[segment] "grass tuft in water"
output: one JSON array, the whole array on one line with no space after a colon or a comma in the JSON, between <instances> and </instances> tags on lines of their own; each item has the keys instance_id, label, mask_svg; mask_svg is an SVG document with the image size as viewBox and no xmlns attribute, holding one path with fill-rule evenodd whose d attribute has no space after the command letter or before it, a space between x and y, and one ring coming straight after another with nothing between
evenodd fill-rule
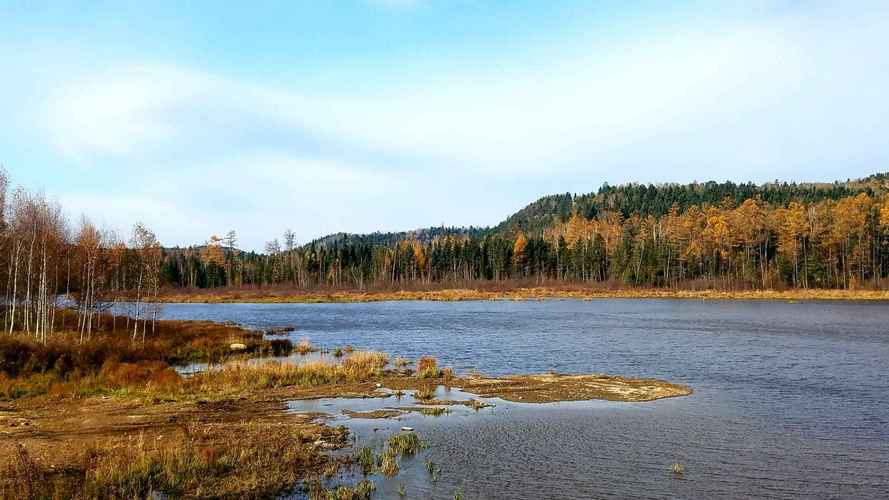
<instances>
[{"instance_id":1,"label":"grass tuft in water","mask_svg":"<svg viewBox=\"0 0 889 500\"><path fill-rule=\"evenodd\" d=\"M376 465L376 459L375 454L373 448L369 447L363 447L358 453L356 458L358 462L361 466L364 474L367 475L373 472Z\"/></svg>"},{"instance_id":2,"label":"grass tuft in water","mask_svg":"<svg viewBox=\"0 0 889 500\"><path fill-rule=\"evenodd\" d=\"M671 465L671 470L675 475L680 476L684 474L684 467L681 463L677 462L676 462Z\"/></svg>"},{"instance_id":3,"label":"grass tuft in water","mask_svg":"<svg viewBox=\"0 0 889 500\"><path fill-rule=\"evenodd\" d=\"M432 386L424 386L416 391L414 395L417 399L422 401L426 401L430 400L434 398L435 391Z\"/></svg>"},{"instance_id":4,"label":"grass tuft in water","mask_svg":"<svg viewBox=\"0 0 889 500\"><path fill-rule=\"evenodd\" d=\"M416 374L417 378L437 378L440 374L438 367L436 358L429 356L423 356L418 360Z\"/></svg>"},{"instance_id":5,"label":"grass tuft in water","mask_svg":"<svg viewBox=\"0 0 889 500\"><path fill-rule=\"evenodd\" d=\"M398 474L399 470L399 465L397 459L397 450L390 447L388 447L381 456L380 471L385 477L392 477Z\"/></svg>"},{"instance_id":6,"label":"grass tuft in water","mask_svg":"<svg viewBox=\"0 0 889 500\"><path fill-rule=\"evenodd\" d=\"M418 435L413 432L408 432L392 436L389 438L388 443L389 449L395 450L396 453L403 455L414 455L419 449L421 445L421 442Z\"/></svg>"},{"instance_id":7,"label":"grass tuft in water","mask_svg":"<svg viewBox=\"0 0 889 500\"><path fill-rule=\"evenodd\" d=\"M318 350L311 343L308 338L302 338L296 345L293 349L301 355L305 355L309 353Z\"/></svg>"}]
</instances>

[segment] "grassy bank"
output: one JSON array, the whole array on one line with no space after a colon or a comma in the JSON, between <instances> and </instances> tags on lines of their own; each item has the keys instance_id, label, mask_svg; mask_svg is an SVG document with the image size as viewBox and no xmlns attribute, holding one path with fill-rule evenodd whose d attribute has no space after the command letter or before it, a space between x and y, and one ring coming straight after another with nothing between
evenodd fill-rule
<instances>
[{"instance_id":1,"label":"grassy bank","mask_svg":"<svg viewBox=\"0 0 889 500\"><path fill-rule=\"evenodd\" d=\"M691 299L710 300L852 300L889 301L889 291L877 290L799 289L777 290L741 290L729 291L710 289L609 288L574 286L540 286L534 287L500 288L465 288L424 290L372 291L353 290L331 291L311 291L281 288L256 289L190 290L169 290L159 296L159 301L171 303L342 303L417 300L441 301L570 299L639 298Z\"/></svg>"},{"instance_id":2,"label":"grassy bank","mask_svg":"<svg viewBox=\"0 0 889 500\"><path fill-rule=\"evenodd\" d=\"M82 341L77 333L61 331L51 335L45 344L22 332L0 335L0 400L47 394L56 395L76 394L87 395L134 388L168 388L177 386L181 381L172 366L189 362L208 362L221 361L232 357L265 354L284 355L294 348L288 340L265 340L261 334L237 327L204 321L158 321L148 332L143 342L141 335L134 340L125 320L104 315L99 319L97 331ZM65 317L70 313L62 312L58 321L60 325L73 324L73 320ZM237 350L232 350L232 344L239 344Z\"/></svg>"}]
</instances>

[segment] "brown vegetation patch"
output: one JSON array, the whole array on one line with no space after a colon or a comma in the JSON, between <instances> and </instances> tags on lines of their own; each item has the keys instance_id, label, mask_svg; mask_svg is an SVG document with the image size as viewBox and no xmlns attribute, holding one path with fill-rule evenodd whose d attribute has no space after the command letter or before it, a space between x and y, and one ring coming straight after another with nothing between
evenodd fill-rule
<instances>
[{"instance_id":1,"label":"brown vegetation patch","mask_svg":"<svg viewBox=\"0 0 889 500\"><path fill-rule=\"evenodd\" d=\"M378 410L362 412L347 410L343 410L343 414L351 418L368 419L382 419L399 417L404 414L404 411L400 409L380 409Z\"/></svg>"},{"instance_id":2,"label":"brown vegetation patch","mask_svg":"<svg viewBox=\"0 0 889 500\"><path fill-rule=\"evenodd\" d=\"M5 426L0 436L0 498L23 497L85 497L145 498L156 492L174 496L211 496L250 497L271 496L291 488L304 478L319 474L330 459L322 451L345 444L346 431L310 422L313 416L285 414L283 402L251 399L153 405L137 400L102 398L54 401L42 397L18 401L14 410L16 426ZM3 415L0 424L8 424L13 417Z\"/></svg>"},{"instance_id":3,"label":"brown vegetation patch","mask_svg":"<svg viewBox=\"0 0 889 500\"><path fill-rule=\"evenodd\" d=\"M50 393L57 396L90 395L108 389L134 389L171 390L180 384L180 378L171 365L194 361L216 361L259 354L283 355L291 352L292 344L287 340L263 340L262 334L245 330L239 327L203 321L158 321L152 333L150 326L144 344L140 337L134 341L130 330L123 319L101 316L98 321L99 325L92 337L81 342L78 335L68 332L59 332L50 337L46 343L38 342L34 337L19 333L0 336L0 401ZM231 353L231 346L235 344L240 344L244 347L239 354ZM65 324L64 318L69 312L60 312L59 325Z\"/></svg>"},{"instance_id":4,"label":"brown vegetation patch","mask_svg":"<svg viewBox=\"0 0 889 500\"><path fill-rule=\"evenodd\" d=\"M497 286L487 286L476 288L446 288L423 290L340 290L327 292L281 288L251 289L233 289L223 292L211 290L169 290L161 294L158 300L163 302L208 303L339 303L417 300L440 301L502 300L532 300L565 298L584 299L611 298L645 298L733 300L878 300L889 301L889 290L849 289L723 290L707 288L703 289L637 288L622 286L575 284L555 286L523 286L504 283Z\"/></svg>"},{"instance_id":5,"label":"brown vegetation patch","mask_svg":"<svg viewBox=\"0 0 889 500\"><path fill-rule=\"evenodd\" d=\"M545 374L543 375L528 375L499 378L479 378L460 380L460 387L465 391L484 397L496 397L510 401L534 403L543 403L561 401L594 400L624 401L631 402L650 401L665 398L691 395L692 389L686 386L653 379L634 379L603 375L567 375Z\"/></svg>"}]
</instances>

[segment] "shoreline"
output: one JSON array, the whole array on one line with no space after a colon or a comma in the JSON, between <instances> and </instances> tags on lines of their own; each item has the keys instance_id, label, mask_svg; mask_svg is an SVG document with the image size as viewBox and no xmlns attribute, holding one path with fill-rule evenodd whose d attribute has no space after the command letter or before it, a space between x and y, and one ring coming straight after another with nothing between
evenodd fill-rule
<instances>
[{"instance_id":1,"label":"shoreline","mask_svg":"<svg viewBox=\"0 0 889 500\"><path fill-rule=\"evenodd\" d=\"M169 496L269 497L301 490L312 498L328 498L330 480L362 464L359 454L331 454L331 450L353 447L354 436L344 426L333 426L318 412L291 412L287 402L319 398L399 398L410 391L418 406L399 410L399 415L382 411L373 418L395 418L409 410L433 417L449 414L449 408L459 404L478 411L493 405L483 402L484 397L528 404L604 400L640 403L694 393L690 386L654 379L601 375L561 375L556 373L487 377L475 374L459 377L431 357L421 357L415 363L401 357L391 362L395 369L385 369L390 363L389 354L347 349L331 361L310 360L296 365L273 360L251 365L247 359L260 355L260 349L247 358L234 358L223 364L223 370L199 373L184 379L165 360L180 359L166 350L212 353L236 344L232 341L249 342L259 348L264 341L262 335L234 326L203 321L159 321L156 336L148 344L125 352L130 330L110 330L80 344L73 338L56 338L48 347L73 357L92 352L89 363L70 373L30 372L24 368L4 365L0 380L6 386L6 396L0 398L0 497L146 497L158 492ZM392 439L421 439L410 429L391 439L378 458L391 461L387 467L376 465L386 478L398 473L397 456L392 455ZM21 334L4 338L8 351L43 353L46 347ZM437 399L435 392L440 386L460 388L470 399ZM133 362L102 360L98 349L110 346ZM367 478L355 486L356 494L345 498L367 498L366 494L357 495L357 487L374 489ZM349 418L370 418L356 410ZM335 486L337 492L351 488L343 483ZM120 346L112 341L119 336L126 340ZM17 383L32 390L13 390Z\"/></svg>"},{"instance_id":2,"label":"shoreline","mask_svg":"<svg viewBox=\"0 0 889 500\"><path fill-rule=\"evenodd\" d=\"M767 300L800 301L835 300L858 301L889 301L889 291L817 289L724 291L716 290L622 289L606 289L571 287L530 287L499 290L491 290L460 288L419 291L406 290L392 291L370 291L352 290L320 292L268 289L250 290L225 290L218 292L170 292L160 295L156 301L160 303L201 303L205 304L246 303L266 304L283 303L362 303L392 301L473 301L569 299L589 300L604 299L688 299L711 300Z\"/></svg>"}]
</instances>

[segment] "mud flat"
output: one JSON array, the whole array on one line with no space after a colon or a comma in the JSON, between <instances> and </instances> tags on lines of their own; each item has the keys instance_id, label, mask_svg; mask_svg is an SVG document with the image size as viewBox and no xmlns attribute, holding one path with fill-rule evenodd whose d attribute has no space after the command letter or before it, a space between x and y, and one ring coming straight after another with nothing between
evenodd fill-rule
<instances>
[{"instance_id":1,"label":"mud flat","mask_svg":"<svg viewBox=\"0 0 889 500\"><path fill-rule=\"evenodd\" d=\"M332 378L316 384L310 376L313 372L335 374L338 368L313 362L291 368L272 362L273 368L241 364L227 371L203 373L166 392L158 389L109 392L103 395L70 397L50 394L0 403L0 493L18 492L26 497L143 496L158 493L179 496L276 496L302 486L312 495L328 490L321 479L337 476L339 469L355 465L355 456L330 454L331 450L350 447L349 431L330 419L323 407L313 411L293 411L300 401L340 400L339 414L348 419L397 419L407 414L429 419L458 410L467 414L496 405L491 398L524 403L540 403L597 399L613 401L648 401L691 394L690 388L663 381L594 375L525 375L510 377L445 377L419 378L409 371L381 371L351 380ZM224 385L214 381L222 376Z\"/></svg>"}]
</instances>

